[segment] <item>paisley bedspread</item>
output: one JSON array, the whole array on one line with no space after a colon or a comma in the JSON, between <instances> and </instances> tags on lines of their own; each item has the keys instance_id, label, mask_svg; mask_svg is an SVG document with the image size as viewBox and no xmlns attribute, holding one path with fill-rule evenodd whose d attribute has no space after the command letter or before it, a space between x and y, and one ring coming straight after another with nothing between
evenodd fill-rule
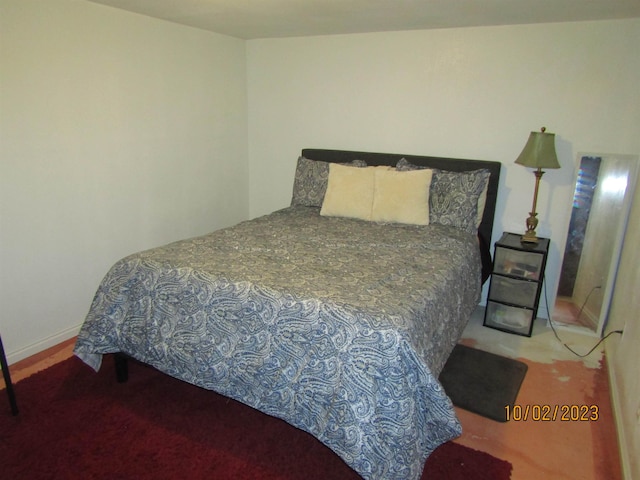
<instances>
[{"instance_id":1,"label":"paisley bedspread","mask_svg":"<svg viewBox=\"0 0 640 480\"><path fill-rule=\"evenodd\" d=\"M437 226L386 225L352 219L320 216L317 207L292 207L206 235L131 255L115 264L100 285L77 340L75 354L98 371L103 354L123 352L170 375L240 401L310 433L334 451L365 479L420 479L425 460L436 447L462 433L459 423L437 377L480 297L480 261L475 237L451 227Z\"/></svg>"}]
</instances>

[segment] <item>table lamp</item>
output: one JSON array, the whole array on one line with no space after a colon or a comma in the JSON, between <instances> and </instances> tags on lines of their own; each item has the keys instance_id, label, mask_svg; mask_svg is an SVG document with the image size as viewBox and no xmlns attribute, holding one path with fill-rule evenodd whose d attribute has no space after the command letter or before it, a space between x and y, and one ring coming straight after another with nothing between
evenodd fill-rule
<instances>
[{"instance_id":1,"label":"table lamp","mask_svg":"<svg viewBox=\"0 0 640 480\"><path fill-rule=\"evenodd\" d=\"M518 157L515 163L523 166L536 169L533 173L536 177L532 208L526 221L527 232L521 237L521 241L525 243L538 243L538 239L536 235L536 230L538 223L536 208L538 192L540 180L544 173L542 169L556 169L560 168L557 158L555 148L555 134L550 133L546 133L546 128L542 127L540 132L531 132L527 142L524 148Z\"/></svg>"}]
</instances>

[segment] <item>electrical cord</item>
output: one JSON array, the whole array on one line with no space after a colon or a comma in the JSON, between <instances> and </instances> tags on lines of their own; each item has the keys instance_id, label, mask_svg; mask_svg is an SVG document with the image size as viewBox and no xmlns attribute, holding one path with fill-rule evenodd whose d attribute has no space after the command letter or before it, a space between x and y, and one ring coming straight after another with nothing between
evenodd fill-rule
<instances>
[{"instance_id":1,"label":"electrical cord","mask_svg":"<svg viewBox=\"0 0 640 480\"><path fill-rule=\"evenodd\" d=\"M583 312L585 307L594 291L603 288L599 285L593 287L590 291L582 304L580 309L576 317L576 320L579 320L582 315ZM546 290L545 293L545 300L548 301L546 298ZM549 315L549 311L547 310L547 311Z\"/></svg>"},{"instance_id":2,"label":"electrical cord","mask_svg":"<svg viewBox=\"0 0 640 480\"><path fill-rule=\"evenodd\" d=\"M549 323L556 338L565 348L578 357L583 358L588 356L605 340L614 333L622 334L624 330L613 330L599 340L587 353L583 354L578 353L570 347L562 340L558 334L551 316L548 301L548 296L546 278L543 278L543 282L545 293L545 301L548 319ZM579 319L591 295L596 289L601 288L601 286L595 286L588 294L579 311L577 317Z\"/></svg>"}]
</instances>

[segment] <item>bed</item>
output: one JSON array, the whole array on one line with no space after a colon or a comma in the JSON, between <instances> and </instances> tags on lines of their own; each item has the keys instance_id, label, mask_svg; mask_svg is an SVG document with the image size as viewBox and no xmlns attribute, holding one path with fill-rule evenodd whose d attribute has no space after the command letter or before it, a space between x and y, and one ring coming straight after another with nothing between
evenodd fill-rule
<instances>
[{"instance_id":1,"label":"bed","mask_svg":"<svg viewBox=\"0 0 640 480\"><path fill-rule=\"evenodd\" d=\"M115 264L100 284L75 345L74 354L97 371L105 354L117 354L120 377L126 376L126 358L135 359L179 379L219 393L281 419L317 437L365 479L420 479L426 458L441 444L460 435L461 428L451 404L437 378L480 298L481 287L491 266L489 252L500 173L499 162L335 150L303 149L296 165L291 206L219 231L130 255ZM461 225L450 223L451 181L468 192L477 216ZM392 218L400 207L403 216L412 196L395 203L390 196L422 191L403 184L427 185L428 225L424 225L423 200L411 222ZM370 217L362 218L350 211L366 196ZM481 174L482 182L470 181Z\"/></svg>"}]
</instances>

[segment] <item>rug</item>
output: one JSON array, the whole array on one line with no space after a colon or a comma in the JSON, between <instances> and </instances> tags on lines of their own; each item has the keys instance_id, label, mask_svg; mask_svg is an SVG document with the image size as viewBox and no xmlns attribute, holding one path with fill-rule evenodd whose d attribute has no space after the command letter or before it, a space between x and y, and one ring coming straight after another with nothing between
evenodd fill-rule
<instances>
[{"instance_id":1,"label":"rug","mask_svg":"<svg viewBox=\"0 0 640 480\"><path fill-rule=\"evenodd\" d=\"M488 418L502 422L506 422L506 405L513 406L526 373L528 367L525 363L484 351L458 344L454 349L440 375L439 379L448 395L456 406Z\"/></svg>"},{"instance_id":2,"label":"rug","mask_svg":"<svg viewBox=\"0 0 640 480\"><path fill-rule=\"evenodd\" d=\"M78 359L71 358L17 383L15 388L20 408L20 415L12 416L8 407L0 411L0 468L3 478L38 480L43 479L151 479L316 480L356 480L361 478L329 449L310 435L278 419L263 414L238 402L172 378L144 365L130 361L128 383L116 383L112 355L105 357L103 367L97 374ZM508 479L512 468L510 463L449 441L436 450L428 460L422 478L426 480L449 479Z\"/></svg>"}]
</instances>

